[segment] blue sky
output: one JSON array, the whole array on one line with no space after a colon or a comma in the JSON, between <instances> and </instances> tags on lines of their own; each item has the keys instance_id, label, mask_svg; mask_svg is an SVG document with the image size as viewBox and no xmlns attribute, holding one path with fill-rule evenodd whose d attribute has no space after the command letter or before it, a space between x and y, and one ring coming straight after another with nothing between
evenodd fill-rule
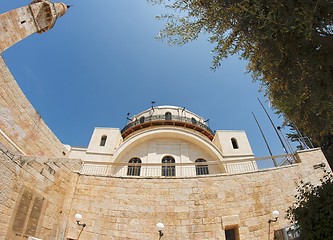
<instances>
[{"instance_id":1,"label":"blue sky","mask_svg":"<svg viewBox=\"0 0 333 240\"><path fill-rule=\"evenodd\" d=\"M268 156L269 154L251 113L253 111L261 124L274 154L284 154L279 141L258 102L258 96L269 109L264 93L258 92L259 83L253 83L249 74L245 74L247 62L239 60L237 56L225 60L216 72L210 70L212 56L210 51L213 47L204 36L196 41L184 46L171 47L154 39L163 26L163 22L155 20L155 16L165 11L163 6L151 6L144 0L103 0L83 1L66 1L65 4L74 4L63 17L58 20L54 28L48 32L30 36L6 51L3 56L13 75L28 98L47 124L62 142L74 146L87 146L94 127L124 127L127 113L136 114L150 107L150 102L155 101L157 105L173 105L183 107L207 119L212 130L245 130L256 156ZM25 0L3 0L0 6L0 13L31 3ZM269 111L276 125L282 125L282 120Z\"/></svg>"}]
</instances>

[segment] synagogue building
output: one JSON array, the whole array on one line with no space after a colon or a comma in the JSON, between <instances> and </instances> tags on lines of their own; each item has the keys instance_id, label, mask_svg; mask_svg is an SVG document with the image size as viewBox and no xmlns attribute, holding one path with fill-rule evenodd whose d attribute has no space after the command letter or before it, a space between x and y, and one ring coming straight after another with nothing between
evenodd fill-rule
<instances>
[{"instance_id":1,"label":"synagogue building","mask_svg":"<svg viewBox=\"0 0 333 240\"><path fill-rule=\"evenodd\" d=\"M260 157L254 156L246 133L241 130L212 130L207 124L207 120L185 108L174 106L155 106L129 117L123 129L108 127L95 127L88 146L80 147L64 145L49 128L22 92L2 57L0 58L0 240L42 239L47 240L93 240L125 239L196 240L225 240L298 239L298 233L295 228L286 218L286 211L295 200L296 190L301 181L318 185L326 170L331 170L320 148L308 149L278 156ZM56 20L66 14L68 7L62 3L53 3L47 0L34 0L30 5L0 14L0 53L31 34L49 31L55 24ZM274 167L260 168L256 164L260 161L273 161L277 163Z\"/></svg>"}]
</instances>

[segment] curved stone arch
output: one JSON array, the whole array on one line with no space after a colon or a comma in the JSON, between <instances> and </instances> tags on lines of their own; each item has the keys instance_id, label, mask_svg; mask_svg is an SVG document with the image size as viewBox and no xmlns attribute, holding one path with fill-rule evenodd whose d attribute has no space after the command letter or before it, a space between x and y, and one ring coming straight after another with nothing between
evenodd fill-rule
<instances>
[{"instance_id":1,"label":"curved stone arch","mask_svg":"<svg viewBox=\"0 0 333 240\"><path fill-rule=\"evenodd\" d=\"M128 163L131 163L132 160L139 160L141 164L142 161L140 157L134 156L135 157L131 157L128 161Z\"/></svg>"},{"instance_id":2,"label":"curved stone arch","mask_svg":"<svg viewBox=\"0 0 333 240\"><path fill-rule=\"evenodd\" d=\"M163 164L163 160L167 158L172 158L173 159L173 163L175 163L175 156L172 154L164 154L162 158L161 157L161 161Z\"/></svg>"},{"instance_id":3,"label":"curved stone arch","mask_svg":"<svg viewBox=\"0 0 333 240\"><path fill-rule=\"evenodd\" d=\"M214 159L218 160L223 161L222 153L211 141L200 135L195 132L190 131L186 129L180 129L182 128L177 129L170 127L160 127L158 128L148 129L137 133L129 138L115 151L114 158L114 162L119 162L119 159L128 152L132 148L140 144L148 141L152 139L161 138L175 138L187 141L197 146L210 155Z\"/></svg>"}]
</instances>

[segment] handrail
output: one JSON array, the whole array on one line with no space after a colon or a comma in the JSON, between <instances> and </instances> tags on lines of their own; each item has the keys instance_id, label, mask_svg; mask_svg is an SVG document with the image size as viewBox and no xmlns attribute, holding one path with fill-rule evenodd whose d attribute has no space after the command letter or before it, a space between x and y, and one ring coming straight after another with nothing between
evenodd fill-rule
<instances>
[{"instance_id":1,"label":"handrail","mask_svg":"<svg viewBox=\"0 0 333 240\"><path fill-rule=\"evenodd\" d=\"M215 161L197 162L177 163L133 163L115 162L95 161L82 161L84 165L85 164L91 164L112 165L117 165L121 166L124 165L126 166L131 165L152 166L156 166L173 165L177 166L196 165L200 165L219 164L238 163L252 161L261 161L270 160L273 158L281 159L282 158L287 158L287 157L295 159L295 163L296 161L295 154L279 154L281 155L269 156L259 157L253 158L255 157L242 158L238 158L221 161Z\"/></svg>"},{"instance_id":2,"label":"handrail","mask_svg":"<svg viewBox=\"0 0 333 240\"><path fill-rule=\"evenodd\" d=\"M164 120L162 121L171 122L173 121L178 122L189 123L193 125L197 126L204 129L210 133L210 134L214 135L214 131L213 131L205 124L196 120L191 118L178 116L174 115L169 119L164 116L166 115L150 115L152 116L142 117L134 121L128 123L121 131L121 133L123 133L127 130L135 126L150 122L159 121Z\"/></svg>"},{"instance_id":3,"label":"handrail","mask_svg":"<svg viewBox=\"0 0 333 240\"><path fill-rule=\"evenodd\" d=\"M276 161L280 159L279 163L284 165L277 166L279 167L293 164L298 162L297 158L292 154L286 154L282 155L272 156L267 157L255 158L237 159L222 161L191 162L187 163L125 163L123 162L119 163L106 162L84 161L80 173L84 175L118 176L129 176L127 171L129 168L136 169L141 169L142 172L141 177L147 177L145 176L156 177L161 176L161 169L170 167L174 167L178 173L177 176L195 176L197 168L201 169L205 168L209 169L209 174L241 173L257 171L268 168L277 168L275 166L258 169L257 164L258 162L272 160L273 157ZM167 176L171 178L176 176Z\"/></svg>"}]
</instances>

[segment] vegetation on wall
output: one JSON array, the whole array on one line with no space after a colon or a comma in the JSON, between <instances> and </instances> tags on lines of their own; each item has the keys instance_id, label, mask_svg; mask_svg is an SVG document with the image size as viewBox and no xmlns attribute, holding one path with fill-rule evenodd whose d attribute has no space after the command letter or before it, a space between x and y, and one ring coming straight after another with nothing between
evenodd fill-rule
<instances>
[{"instance_id":1,"label":"vegetation on wall","mask_svg":"<svg viewBox=\"0 0 333 240\"><path fill-rule=\"evenodd\" d=\"M333 193L333 180L332 175L328 174L321 180L322 185L316 186L309 183L302 183L298 188L298 192L296 196L296 202L288 209L287 214L287 218L297 225L300 229L301 239L308 240L313 240L332 239L333 233L333 207L332 203Z\"/></svg>"},{"instance_id":2,"label":"vegetation on wall","mask_svg":"<svg viewBox=\"0 0 333 240\"><path fill-rule=\"evenodd\" d=\"M275 0L269 1L263 0L146 0L154 4L164 4L172 11L157 17L166 21L165 27L161 31L158 38L165 40L170 44L182 45L198 38L201 33L208 35L210 41L215 45L212 66L214 70L221 65L221 61L231 55L236 54L249 61L247 68L254 80L260 81L274 107L288 119L295 123L303 133L311 137L315 144L322 147L332 166L333 160L333 45L333 5L331 0L293 0L285 1Z\"/></svg>"}]
</instances>

